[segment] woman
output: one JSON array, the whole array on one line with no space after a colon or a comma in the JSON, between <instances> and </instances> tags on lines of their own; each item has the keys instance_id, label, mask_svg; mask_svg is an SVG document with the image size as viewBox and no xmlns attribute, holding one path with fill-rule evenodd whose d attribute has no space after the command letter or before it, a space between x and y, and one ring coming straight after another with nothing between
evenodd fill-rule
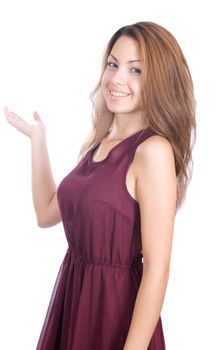
<instances>
[{"instance_id":1,"label":"woman","mask_svg":"<svg viewBox=\"0 0 223 350\"><path fill-rule=\"evenodd\" d=\"M34 111L35 125L31 125L6 108L5 114L8 121L31 139L32 151L32 179L33 201L39 227L50 227L62 221L68 242L68 249L60 269L37 347L38 350L60 349L65 350L165 350L165 342L160 315L168 282L175 215L185 199L186 189L192 174L192 148L196 138L195 103L192 80L186 60L175 38L163 27L151 22L140 22L119 29L111 38L104 53L101 78L92 94L93 114L91 134L81 148L79 163L61 182L57 189L51 170L46 143L45 127L39 115Z\"/></svg>"}]
</instances>

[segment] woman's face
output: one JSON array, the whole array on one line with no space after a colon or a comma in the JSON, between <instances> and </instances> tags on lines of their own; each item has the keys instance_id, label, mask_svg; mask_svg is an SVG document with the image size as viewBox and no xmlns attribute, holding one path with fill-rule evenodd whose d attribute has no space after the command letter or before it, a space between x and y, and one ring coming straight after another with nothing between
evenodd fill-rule
<instances>
[{"instance_id":1,"label":"woman's face","mask_svg":"<svg viewBox=\"0 0 223 350\"><path fill-rule=\"evenodd\" d=\"M141 83L141 63L138 44L135 40L127 36L121 36L116 42L113 47L108 58L108 62L102 78L102 92L107 104L108 109L115 114L139 112L141 105L140 101Z\"/></svg>"}]
</instances>

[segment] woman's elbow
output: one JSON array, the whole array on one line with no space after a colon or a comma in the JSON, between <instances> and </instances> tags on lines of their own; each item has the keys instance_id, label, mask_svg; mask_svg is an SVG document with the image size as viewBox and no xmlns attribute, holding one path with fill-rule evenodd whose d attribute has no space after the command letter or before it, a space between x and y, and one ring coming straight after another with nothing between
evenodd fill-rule
<instances>
[{"instance_id":1,"label":"woman's elbow","mask_svg":"<svg viewBox=\"0 0 223 350\"><path fill-rule=\"evenodd\" d=\"M153 266L149 266L148 264L144 263L143 264L143 275L146 276L157 279L166 280L168 281L170 273L170 266L168 265L162 265L161 267Z\"/></svg>"},{"instance_id":2,"label":"woman's elbow","mask_svg":"<svg viewBox=\"0 0 223 350\"><path fill-rule=\"evenodd\" d=\"M37 223L38 227L43 228L47 228L57 225L60 221L61 223L61 218L58 218L60 217L54 219L39 217L37 217Z\"/></svg>"}]
</instances>

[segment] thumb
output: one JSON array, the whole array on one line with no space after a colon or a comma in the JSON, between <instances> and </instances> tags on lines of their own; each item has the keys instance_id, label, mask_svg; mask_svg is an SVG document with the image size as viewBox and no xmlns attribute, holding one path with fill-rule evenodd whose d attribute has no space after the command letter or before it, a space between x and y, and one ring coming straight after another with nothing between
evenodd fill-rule
<instances>
[{"instance_id":1,"label":"thumb","mask_svg":"<svg viewBox=\"0 0 223 350\"><path fill-rule=\"evenodd\" d=\"M35 110L33 113L34 120L35 119L37 121L41 122L41 119L39 115Z\"/></svg>"}]
</instances>

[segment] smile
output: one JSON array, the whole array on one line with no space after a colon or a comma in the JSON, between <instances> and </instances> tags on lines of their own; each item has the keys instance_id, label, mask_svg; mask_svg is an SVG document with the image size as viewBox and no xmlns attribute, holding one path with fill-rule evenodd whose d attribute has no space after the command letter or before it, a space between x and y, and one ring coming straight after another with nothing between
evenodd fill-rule
<instances>
[{"instance_id":1,"label":"smile","mask_svg":"<svg viewBox=\"0 0 223 350\"><path fill-rule=\"evenodd\" d=\"M130 95L130 94L122 92L120 92L110 91L110 94L117 97L125 97L129 95Z\"/></svg>"}]
</instances>

